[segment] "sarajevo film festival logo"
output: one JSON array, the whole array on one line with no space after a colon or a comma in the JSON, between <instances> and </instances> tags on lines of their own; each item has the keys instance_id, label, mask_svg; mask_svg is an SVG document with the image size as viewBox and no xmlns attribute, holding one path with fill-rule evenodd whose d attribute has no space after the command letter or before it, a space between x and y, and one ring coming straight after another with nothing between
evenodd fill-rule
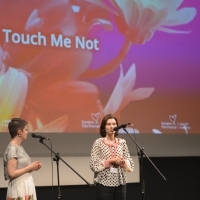
<instances>
[{"instance_id":1,"label":"sarajevo film festival logo","mask_svg":"<svg viewBox=\"0 0 200 200\"><path fill-rule=\"evenodd\" d=\"M98 124L99 122L99 118L100 114L98 113L91 113L91 117L95 122L96 123Z\"/></svg>"},{"instance_id":2,"label":"sarajevo film festival logo","mask_svg":"<svg viewBox=\"0 0 200 200\"><path fill-rule=\"evenodd\" d=\"M99 122L100 114L98 113L91 113L91 120L82 120L81 122L81 126L82 128L86 128L89 129L87 128L92 129L99 129L100 125L99 127Z\"/></svg>"},{"instance_id":3,"label":"sarajevo film festival logo","mask_svg":"<svg viewBox=\"0 0 200 200\"><path fill-rule=\"evenodd\" d=\"M177 115L169 115L169 118L173 125L177 125L176 124Z\"/></svg>"}]
</instances>

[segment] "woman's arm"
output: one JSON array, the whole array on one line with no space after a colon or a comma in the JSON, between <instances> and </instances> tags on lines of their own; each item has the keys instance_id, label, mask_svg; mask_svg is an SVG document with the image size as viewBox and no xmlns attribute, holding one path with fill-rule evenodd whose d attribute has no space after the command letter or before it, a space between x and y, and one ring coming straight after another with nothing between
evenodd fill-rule
<instances>
[{"instance_id":1,"label":"woman's arm","mask_svg":"<svg viewBox=\"0 0 200 200\"><path fill-rule=\"evenodd\" d=\"M36 161L32 163L26 167L20 169L16 169L17 165L17 158L10 158L12 159L8 160L7 164L8 174L9 178L12 179L20 176L24 174L32 171L36 171L40 169L41 167L41 163L37 161Z\"/></svg>"},{"instance_id":2,"label":"woman's arm","mask_svg":"<svg viewBox=\"0 0 200 200\"><path fill-rule=\"evenodd\" d=\"M130 155L126 141L124 139L123 146L123 158L125 162L123 166L121 167L123 167L125 172L132 172L134 169L134 163Z\"/></svg>"}]
</instances>

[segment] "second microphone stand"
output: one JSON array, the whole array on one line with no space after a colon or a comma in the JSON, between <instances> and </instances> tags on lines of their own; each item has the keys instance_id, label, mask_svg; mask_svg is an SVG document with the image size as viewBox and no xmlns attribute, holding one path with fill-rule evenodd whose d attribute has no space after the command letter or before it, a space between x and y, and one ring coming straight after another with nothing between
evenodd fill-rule
<instances>
[{"instance_id":1,"label":"second microphone stand","mask_svg":"<svg viewBox=\"0 0 200 200\"><path fill-rule=\"evenodd\" d=\"M140 147L140 146L137 142L128 132L124 127L123 129L129 136L139 149L140 150L139 152L139 156L140 160L139 158L140 170L140 180L141 184L142 200L146 199L145 198L145 185L143 173L143 160L144 154L145 156L154 167L163 178L166 182L167 179L164 176L158 169L148 156L145 152L143 147Z\"/></svg>"},{"instance_id":2,"label":"second microphone stand","mask_svg":"<svg viewBox=\"0 0 200 200\"><path fill-rule=\"evenodd\" d=\"M47 147L55 156L53 159L55 161L56 161L57 166L57 170L58 184L58 199L62 198L61 197L60 185L59 174L59 160L60 160L66 165L75 173L88 185L92 187L92 185L87 181L77 172L67 163L59 156L59 153L55 153L49 146L45 144L43 140L46 138L42 138L38 141Z\"/></svg>"}]
</instances>

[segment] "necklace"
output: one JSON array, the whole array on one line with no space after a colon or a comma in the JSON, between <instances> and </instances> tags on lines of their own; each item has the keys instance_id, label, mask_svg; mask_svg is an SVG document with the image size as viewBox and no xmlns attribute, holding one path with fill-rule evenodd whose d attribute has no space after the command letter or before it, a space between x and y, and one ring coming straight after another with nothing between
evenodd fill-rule
<instances>
[{"instance_id":1,"label":"necklace","mask_svg":"<svg viewBox=\"0 0 200 200\"><path fill-rule=\"evenodd\" d=\"M103 141L107 146L112 147L117 147L119 143L117 138L114 138L114 141L108 140L107 138L103 138Z\"/></svg>"}]
</instances>

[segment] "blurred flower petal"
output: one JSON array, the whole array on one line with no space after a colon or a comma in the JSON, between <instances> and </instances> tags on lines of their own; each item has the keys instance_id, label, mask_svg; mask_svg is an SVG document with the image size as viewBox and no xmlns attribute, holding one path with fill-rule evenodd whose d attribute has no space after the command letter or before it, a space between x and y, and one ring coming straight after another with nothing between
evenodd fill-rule
<instances>
[{"instance_id":1,"label":"blurred flower petal","mask_svg":"<svg viewBox=\"0 0 200 200\"><path fill-rule=\"evenodd\" d=\"M127 127L126 128L127 132L133 134L138 134L141 132L139 130L134 128L135 129ZM118 132L118 133L123 134L127 133L122 129L121 128Z\"/></svg>"},{"instance_id":2,"label":"blurred flower petal","mask_svg":"<svg viewBox=\"0 0 200 200\"><path fill-rule=\"evenodd\" d=\"M31 79L30 86L29 95L31 99L33 97L31 96L39 95L40 92L50 86L59 81L66 80L70 81L71 80L77 79L87 68L92 58L92 53L88 50L77 49L75 50L71 49L68 51L59 51L59 52L55 49L46 49L41 53L34 59L34 63L27 69L32 72L33 72L33 78Z\"/></svg>"},{"instance_id":3,"label":"blurred flower petal","mask_svg":"<svg viewBox=\"0 0 200 200\"><path fill-rule=\"evenodd\" d=\"M182 24L186 24L193 20L197 13L197 10L194 8L183 8L175 12L173 12L169 15L168 16L166 19L163 23L164 26L174 26Z\"/></svg>"},{"instance_id":4,"label":"blurred flower petal","mask_svg":"<svg viewBox=\"0 0 200 200\"><path fill-rule=\"evenodd\" d=\"M116 113L119 112L132 101L141 100L148 98L153 92L154 90L154 88L140 88L132 91L133 88L135 84L136 79L136 75L135 64L132 64L124 77L122 65L121 67L120 65L120 76L116 85L113 91L109 100L104 109L104 114L112 113Z\"/></svg>"},{"instance_id":5,"label":"blurred flower petal","mask_svg":"<svg viewBox=\"0 0 200 200\"><path fill-rule=\"evenodd\" d=\"M108 11L109 12L116 14L118 13L116 12L109 7L101 0L86 0L86 1L94 4Z\"/></svg>"},{"instance_id":6,"label":"blurred flower petal","mask_svg":"<svg viewBox=\"0 0 200 200\"><path fill-rule=\"evenodd\" d=\"M175 26L179 25L186 24L193 20L197 13L196 8L184 8L178 9L181 4L184 0L176 0L178 1L170 0L148 0L150 1L142 0L126 0L122 1L118 0L110 0L120 16L121 17L116 17L116 22L120 31L127 36L131 38L131 41L135 44L142 44L151 39L151 38L156 30L163 31L169 33L190 33L187 31L173 31L162 27L166 26Z\"/></svg>"},{"instance_id":7,"label":"blurred flower petal","mask_svg":"<svg viewBox=\"0 0 200 200\"><path fill-rule=\"evenodd\" d=\"M117 83L113 91L109 100L104 109L104 115L108 114L109 113L115 113L118 109L121 104L121 103L123 99L123 77L124 79L123 70L121 66L120 71L120 75Z\"/></svg>"},{"instance_id":8,"label":"blurred flower petal","mask_svg":"<svg viewBox=\"0 0 200 200\"><path fill-rule=\"evenodd\" d=\"M178 34L187 34L191 32L192 31L180 31L168 28L164 27L160 27L156 30L159 30L167 33Z\"/></svg>"},{"instance_id":9,"label":"blurred flower petal","mask_svg":"<svg viewBox=\"0 0 200 200\"><path fill-rule=\"evenodd\" d=\"M89 27L91 27L93 25L98 24L102 25L105 30L110 31L111 31L113 27L112 26L112 25L109 21L101 19L96 19L92 21L91 20Z\"/></svg>"},{"instance_id":10,"label":"blurred flower petal","mask_svg":"<svg viewBox=\"0 0 200 200\"><path fill-rule=\"evenodd\" d=\"M154 88L139 88L135 90L134 90L130 93L127 95L130 100L134 100L134 101L138 100L142 100L147 98L154 92Z\"/></svg>"},{"instance_id":11,"label":"blurred flower petal","mask_svg":"<svg viewBox=\"0 0 200 200\"><path fill-rule=\"evenodd\" d=\"M11 67L10 67L6 73L2 75L0 75L0 118L4 120L6 120L10 119L14 117L19 117L21 114L24 104L27 94L28 85L28 81L26 75L22 72L18 70Z\"/></svg>"},{"instance_id":12,"label":"blurred flower petal","mask_svg":"<svg viewBox=\"0 0 200 200\"><path fill-rule=\"evenodd\" d=\"M39 107L43 108L47 114L47 116L49 112L54 114L54 115L66 113L74 113L79 112L88 108L93 104L99 99L99 92L96 86L90 83L85 82L81 81L62 81L56 84L55 84L43 91L42 91L41 95L37 95L32 97L35 103L36 102Z\"/></svg>"},{"instance_id":13,"label":"blurred flower petal","mask_svg":"<svg viewBox=\"0 0 200 200\"><path fill-rule=\"evenodd\" d=\"M33 30L38 30L42 28L44 22L43 21L40 17L38 17L39 14L38 9L37 9L33 10L33 11L29 17L25 26L25 30L28 32L32 31Z\"/></svg>"},{"instance_id":14,"label":"blurred flower petal","mask_svg":"<svg viewBox=\"0 0 200 200\"><path fill-rule=\"evenodd\" d=\"M156 129L152 129L152 132L155 134L162 134L162 132L160 130Z\"/></svg>"},{"instance_id":15,"label":"blurred flower petal","mask_svg":"<svg viewBox=\"0 0 200 200\"><path fill-rule=\"evenodd\" d=\"M123 85L124 91L124 93L128 93L126 92L131 91L135 84L136 78L136 70L134 62L128 70L125 76L124 77Z\"/></svg>"},{"instance_id":16,"label":"blurred flower petal","mask_svg":"<svg viewBox=\"0 0 200 200\"><path fill-rule=\"evenodd\" d=\"M0 75L3 75L5 73L6 69L4 62L8 57L9 59L9 55L7 51L4 51L2 47L0 45Z\"/></svg>"},{"instance_id":17,"label":"blurred flower petal","mask_svg":"<svg viewBox=\"0 0 200 200\"><path fill-rule=\"evenodd\" d=\"M68 116L66 115L64 116L63 116L47 124L42 127L35 130L33 131L36 132L64 132L66 130L68 123Z\"/></svg>"}]
</instances>

